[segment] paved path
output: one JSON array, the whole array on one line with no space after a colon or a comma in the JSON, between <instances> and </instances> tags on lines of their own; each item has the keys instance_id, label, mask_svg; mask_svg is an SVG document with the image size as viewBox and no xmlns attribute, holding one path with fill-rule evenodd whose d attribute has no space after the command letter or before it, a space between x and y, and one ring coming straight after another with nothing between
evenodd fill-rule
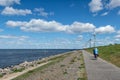
<instances>
[{"instance_id":1,"label":"paved path","mask_svg":"<svg viewBox=\"0 0 120 80\"><path fill-rule=\"evenodd\" d=\"M120 80L120 68L117 67L112 64L105 61L100 58L99 57L96 61L93 56L94 55L87 53L89 52L83 51L84 58L87 74L88 80Z\"/></svg>"}]
</instances>

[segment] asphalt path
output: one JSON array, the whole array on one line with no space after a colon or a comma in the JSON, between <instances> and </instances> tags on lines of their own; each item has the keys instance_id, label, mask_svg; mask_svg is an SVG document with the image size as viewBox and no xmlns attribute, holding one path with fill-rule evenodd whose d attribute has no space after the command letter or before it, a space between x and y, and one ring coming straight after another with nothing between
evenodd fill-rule
<instances>
[{"instance_id":1,"label":"asphalt path","mask_svg":"<svg viewBox=\"0 0 120 80\"><path fill-rule=\"evenodd\" d=\"M98 60L94 59L94 56L86 51L83 50L83 52L85 64L87 74L88 80L120 80L120 68L119 68L112 64L100 58L96 59Z\"/></svg>"}]
</instances>

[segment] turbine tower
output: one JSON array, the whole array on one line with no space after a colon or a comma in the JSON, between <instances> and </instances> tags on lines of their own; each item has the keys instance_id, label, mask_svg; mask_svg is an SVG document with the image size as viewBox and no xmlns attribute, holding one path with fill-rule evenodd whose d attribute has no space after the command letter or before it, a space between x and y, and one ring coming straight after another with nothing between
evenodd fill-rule
<instances>
[{"instance_id":1,"label":"turbine tower","mask_svg":"<svg viewBox=\"0 0 120 80\"><path fill-rule=\"evenodd\" d=\"M94 31L93 35L94 39L94 49L96 46L96 33Z\"/></svg>"}]
</instances>

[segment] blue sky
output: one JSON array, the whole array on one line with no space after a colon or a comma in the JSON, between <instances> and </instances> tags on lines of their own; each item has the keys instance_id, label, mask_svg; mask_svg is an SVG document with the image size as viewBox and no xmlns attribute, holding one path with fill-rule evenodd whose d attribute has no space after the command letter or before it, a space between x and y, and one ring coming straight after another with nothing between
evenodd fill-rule
<instances>
[{"instance_id":1,"label":"blue sky","mask_svg":"<svg viewBox=\"0 0 120 80\"><path fill-rule=\"evenodd\" d=\"M92 39L91 43L93 47L94 40L93 37L94 32L96 35L96 46L112 44L116 43L120 43L120 27L119 29L120 23L120 0L35 0L5 0L1 0L0 3L0 45L1 43L0 48L11 49L16 48L20 48L30 49L28 48L35 49L44 49L42 48L49 49L79 49L85 47L89 47L89 40Z\"/></svg>"}]
</instances>

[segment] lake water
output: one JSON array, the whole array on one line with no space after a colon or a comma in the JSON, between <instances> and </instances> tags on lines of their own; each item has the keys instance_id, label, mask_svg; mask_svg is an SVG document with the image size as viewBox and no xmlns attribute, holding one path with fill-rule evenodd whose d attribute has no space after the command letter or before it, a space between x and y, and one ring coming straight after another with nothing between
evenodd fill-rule
<instances>
[{"instance_id":1,"label":"lake water","mask_svg":"<svg viewBox=\"0 0 120 80\"><path fill-rule=\"evenodd\" d=\"M8 67L12 65L16 65L21 63L25 61L31 61L39 59L50 56L66 52L74 50L72 49L0 49L0 68L3 68Z\"/></svg>"}]
</instances>

